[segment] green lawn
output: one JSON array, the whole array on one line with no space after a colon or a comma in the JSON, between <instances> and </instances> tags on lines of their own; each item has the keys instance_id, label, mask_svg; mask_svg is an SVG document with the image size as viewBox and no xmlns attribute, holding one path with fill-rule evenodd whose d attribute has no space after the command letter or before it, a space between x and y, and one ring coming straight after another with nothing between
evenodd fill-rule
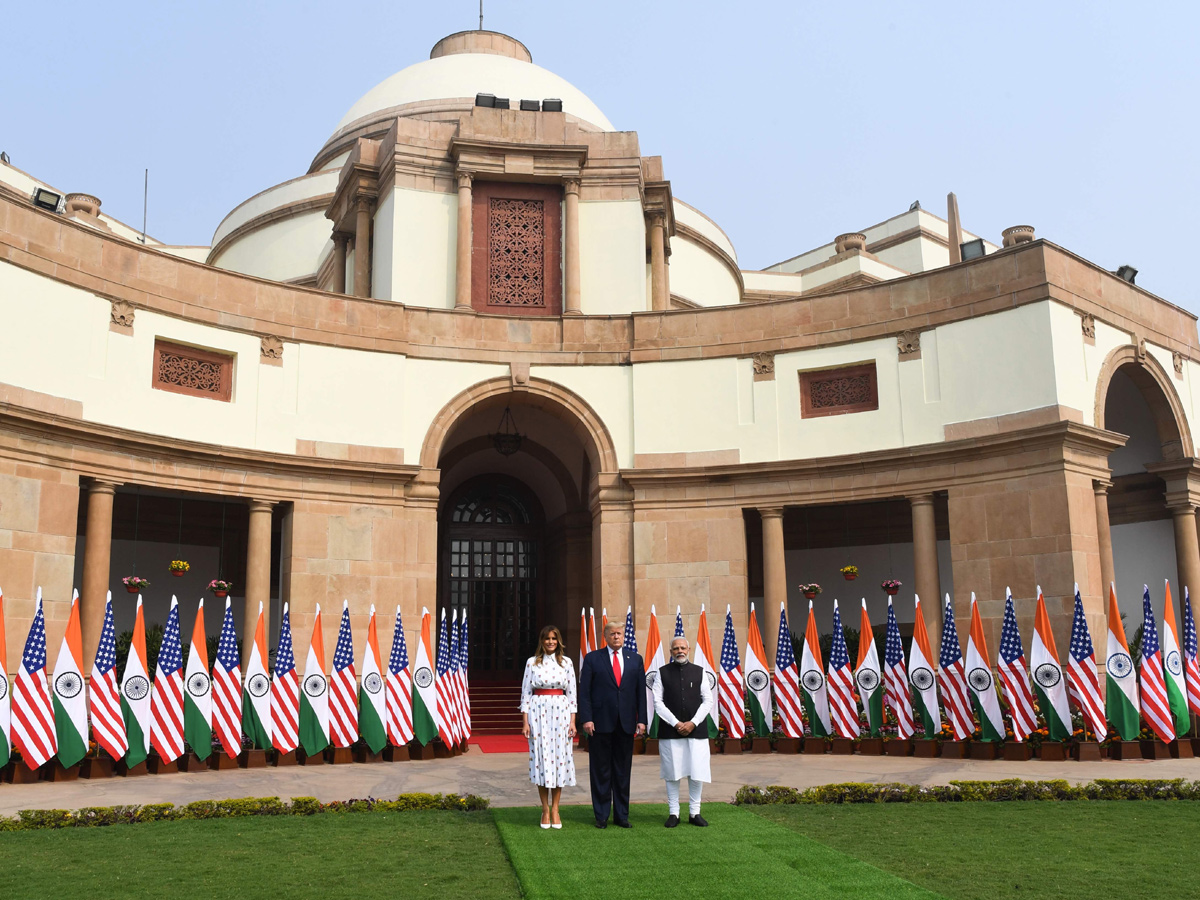
<instances>
[{"instance_id":1,"label":"green lawn","mask_svg":"<svg viewBox=\"0 0 1200 900\"><path fill-rule=\"evenodd\" d=\"M271 817L151 823L138 825L22 832L0 834L0 892L5 897L104 898L250 898L313 897L362 899L366 897L497 900L521 897L519 888L488 812L423 811L390 813L353 813L307 817Z\"/></svg>"},{"instance_id":2,"label":"green lawn","mask_svg":"<svg viewBox=\"0 0 1200 900\"><path fill-rule=\"evenodd\" d=\"M492 812L527 899L570 898L574 900L620 897L695 897L711 900L758 897L830 899L844 897L932 898L936 895L740 808L714 803L702 808L712 827L701 829L684 823L672 830L665 829L666 805L637 805L631 808L632 831L618 828L595 829L591 807L562 807L564 829L545 831L538 828L539 809L497 809Z\"/></svg>"},{"instance_id":3,"label":"green lawn","mask_svg":"<svg viewBox=\"0 0 1200 900\"><path fill-rule=\"evenodd\" d=\"M981 900L1016 895L1042 898L1119 897L1195 897L1200 895L1200 880L1195 863L1195 849L1200 843L1200 802L1078 801L933 804L763 806L754 808L755 814L955 900Z\"/></svg>"}]
</instances>

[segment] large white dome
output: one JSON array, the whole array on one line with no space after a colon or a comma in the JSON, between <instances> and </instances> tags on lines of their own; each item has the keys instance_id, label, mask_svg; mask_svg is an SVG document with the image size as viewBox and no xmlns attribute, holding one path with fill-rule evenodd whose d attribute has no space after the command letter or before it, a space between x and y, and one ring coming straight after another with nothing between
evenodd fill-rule
<instances>
[{"instance_id":1,"label":"large white dome","mask_svg":"<svg viewBox=\"0 0 1200 900\"><path fill-rule=\"evenodd\" d=\"M539 100L557 98L562 100L564 113L604 131L616 130L599 108L583 93L561 77L523 58L516 58L492 47L480 48L474 37L493 36L488 32L467 32L442 40L434 49L434 58L409 66L375 86L356 102L338 124L335 133L360 120L371 118L386 110L412 103L475 97L479 92L510 98L514 109L520 99ZM511 52L520 57L528 57L528 53L520 43L506 36L494 35L516 45ZM446 50L440 48L453 40L458 45Z\"/></svg>"}]
</instances>

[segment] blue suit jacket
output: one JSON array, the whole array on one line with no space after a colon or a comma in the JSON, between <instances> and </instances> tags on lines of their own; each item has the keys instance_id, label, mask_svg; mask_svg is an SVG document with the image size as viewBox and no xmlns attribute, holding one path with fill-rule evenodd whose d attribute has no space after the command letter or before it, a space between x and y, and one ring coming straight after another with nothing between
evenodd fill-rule
<instances>
[{"instance_id":1,"label":"blue suit jacket","mask_svg":"<svg viewBox=\"0 0 1200 900\"><path fill-rule=\"evenodd\" d=\"M592 721L596 732L604 733L619 731L635 734L637 724L647 724L647 706L644 664L640 655L622 647L622 677L619 689L610 662L608 647L604 647L585 656L581 671L578 707L578 716L580 723Z\"/></svg>"}]
</instances>

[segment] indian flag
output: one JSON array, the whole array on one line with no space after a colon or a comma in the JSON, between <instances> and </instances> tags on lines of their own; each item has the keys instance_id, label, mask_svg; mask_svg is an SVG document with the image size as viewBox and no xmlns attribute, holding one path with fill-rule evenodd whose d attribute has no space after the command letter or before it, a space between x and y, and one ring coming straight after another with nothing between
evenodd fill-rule
<instances>
[{"instance_id":1,"label":"indian flag","mask_svg":"<svg viewBox=\"0 0 1200 900\"><path fill-rule=\"evenodd\" d=\"M1168 702L1174 721L1176 736L1181 737L1186 735L1190 726L1187 698L1187 691L1173 601L1168 580L1165 587L1164 628L1162 647Z\"/></svg>"},{"instance_id":2,"label":"indian flag","mask_svg":"<svg viewBox=\"0 0 1200 900\"><path fill-rule=\"evenodd\" d=\"M872 736L878 736L880 727L883 722L883 696L879 660L865 598L863 598L861 609L859 651L854 677L862 704L869 723L869 731Z\"/></svg>"},{"instance_id":3,"label":"indian flag","mask_svg":"<svg viewBox=\"0 0 1200 900\"><path fill-rule=\"evenodd\" d=\"M359 734L374 754L381 752L387 742L384 684L377 635L376 610L373 603L370 608L366 650L364 657L359 689Z\"/></svg>"},{"instance_id":4,"label":"indian flag","mask_svg":"<svg viewBox=\"0 0 1200 900\"><path fill-rule=\"evenodd\" d=\"M128 742L126 765L131 768L147 759L150 744L150 715L151 695L146 658L144 613L142 599L139 593L137 602L134 627L121 686L121 704Z\"/></svg>"},{"instance_id":5,"label":"indian flag","mask_svg":"<svg viewBox=\"0 0 1200 900\"><path fill-rule=\"evenodd\" d=\"M913 702L922 724L926 738L934 739L941 731L941 714L938 702L937 689L932 662L932 655L928 635L924 621L919 596L915 596L915 613L913 639L911 646L908 672L913 691Z\"/></svg>"},{"instance_id":6,"label":"indian flag","mask_svg":"<svg viewBox=\"0 0 1200 900\"><path fill-rule=\"evenodd\" d=\"M1115 592L1115 586L1110 583L1107 644L1105 710L1107 720L1125 741L1137 740L1140 728L1139 700L1135 669L1129 650Z\"/></svg>"},{"instance_id":7,"label":"indian flag","mask_svg":"<svg viewBox=\"0 0 1200 900\"><path fill-rule=\"evenodd\" d=\"M659 670L666 664L662 647L658 622L655 608L652 604L646 644L646 655L644 659L646 680L647 708L651 721L648 733L649 737L657 737L658 717L651 712L654 708L653 683L658 677Z\"/></svg>"},{"instance_id":8,"label":"indian flag","mask_svg":"<svg viewBox=\"0 0 1200 900\"><path fill-rule=\"evenodd\" d=\"M212 747L212 687L209 666L204 618L204 602L202 597L199 603L190 646L184 681L184 736L193 753L203 761L210 756Z\"/></svg>"},{"instance_id":9,"label":"indian flag","mask_svg":"<svg viewBox=\"0 0 1200 900\"><path fill-rule=\"evenodd\" d=\"M706 617L705 608L702 603L699 617L697 637L693 660L696 665L700 666L704 673L703 677L713 693L714 700L713 707L714 712L709 714L706 721L709 738L715 738L720 734L715 719L715 713L717 706L716 698L718 693L716 671L711 663L714 659ZM607 616L604 623L607 624Z\"/></svg>"},{"instance_id":10,"label":"indian flag","mask_svg":"<svg viewBox=\"0 0 1200 900\"><path fill-rule=\"evenodd\" d=\"M82 673L82 650L79 611L79 593L75 590L67 627L60 648L54 673L53 688L53 700L58 760L64 768L74 765L86 756L88 745L88 720Z\"/></svg>"},{"instance_id":11,"label":"indian flag","mask_svg":"<svg viewBox=\"0 0 1200 900\"><path fill-rule=\"evenodd\" d=\"M1056 741L1068 740L1073 732L1066 683L1058 657L1041 589L1039 585L1035 624L1030 656L1032 680L1038 699L1038 707L1046 722L1050 738Z\"/></svg>"},{"instance_id":12,"label":"indian flag","mask_svg":"<svg viewBox=\"0 0 1200 900\"><path fill-rule=\"evenodd\" d=\"M822 738L829 737L832 732L827 685L812 601L809 600L809 609L801 660L801 677L802 698L804 703L810 729L814 737Z\"/></svg>"},{"instance_id":13,"label":"indian flag","mask_svg":"<svg viewBox=\"0 0 1200 900\"><path fill-rule=\"evenodd\" d=\"M263 750L272 748L271 731L270 687L271 683L267 667L267 655L265 639L265 627L264 606L261 601L254 636L245 670L242 718L242 727L253 742L255 748Z\"/></svg>"},{"instance_id":14,"label":"indian flag","mask_svg":"<svg viewBox=\"0 0 1200 900\"><path fill-rule=\"evenodd\" d=\"M771 732L772 712L770 678L766 663L766 655L753 603L751 603L749 619L748 640L746 646L744 676L748 690L746 696L748 708L756 735L763 737L769 736Z\"/></svg>"},{"instance_id":15,"label":"indian flag","mask_svg":"<svg viewBox=\"0 0 1200 900\"><path fill-rule=\"evenodd\" d=\"M413 674L413 682L414 690L412 696L413 728L416 739L424 746L438 736L437 701L432 636L432 618L427 608L423 606L420 637L414 661Z\"/></svg>"},{"instance_id":16,"label":"indian flag","mask_svg":"<svg viewBox=\"0 0 1200 900\"><path fill-rule=\"evenodd\" d=\"M1005 727L989 659L982 623L974 591L971 600L972 617L966 656L966 672L968 686L977 717L980 723L983 741L1004 741Z\"/></svg>"},{"instance_id":17,"label":"indian flag","mask_svg":"<svg viewBox=\"0 0 1200 900\"><path fill-rule=\"evenodd\" d=\"M322 752L329 744L328 678L324 666L324 655L322 625L320 607L317 603L312 635L308 652L300 697L300 742L307 756L314 756Z\"/></svg>"},{"instance_id":18,"label":"indian flag","mask_svg":"<svg viewBox=\"0 0 1200 900\"><path fill-rule=\"evenodd\" d=\"M3 611L3 593L0 589L0 766L7 765L11 754L11 743L10 688L8 672L4 618Z\"/></svg>"}]
</instances>

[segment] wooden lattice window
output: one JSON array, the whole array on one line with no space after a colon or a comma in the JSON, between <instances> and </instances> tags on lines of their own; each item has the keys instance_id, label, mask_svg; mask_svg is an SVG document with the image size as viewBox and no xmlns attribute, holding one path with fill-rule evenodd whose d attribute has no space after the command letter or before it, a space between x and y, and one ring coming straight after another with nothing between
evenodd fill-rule
<instances>
[{"instance_id":1,"label":"wooden lattice window","mask_svg":"<svg viewBox=\"0 0 1200 900\"><path fill-rule=\"evenodd\" d=\"M234 356L173 343L156 339L155 344L151 388L227 402L231 400Z\"/></svg>"},{"instance_id":2,"label":"wooden lattice window","mask_svg":"<svg viewBox=\"0 0 1200 900\"><path fill-rule=\"evenodd\" d=\"M875 363L799 373L802 417L809 418L873 410L878 409L878 392Z\"/></svg>"},{"instance_id":3,"label":"wooden lattice window","mask_svg":"<svg viewBox=\"0 0 1200 900\"><path fill-rule=\"evenodd\" d=\"M490 182L476 182L473 189L472 305L477 311L515 315L558 315L561 311L561 187L554 185Z\"/></svg>"}]
</instances>

